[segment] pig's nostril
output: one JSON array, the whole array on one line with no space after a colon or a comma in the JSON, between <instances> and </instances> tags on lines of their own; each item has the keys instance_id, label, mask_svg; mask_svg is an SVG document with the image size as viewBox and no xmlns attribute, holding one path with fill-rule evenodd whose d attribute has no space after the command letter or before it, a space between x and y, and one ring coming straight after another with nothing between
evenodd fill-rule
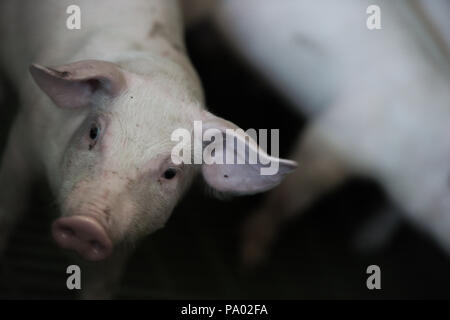
<instances>
[{"instance_id":1,"label":"pig's nostril","mask_svg":"<svg viewBox=\"0 0 450 320\"><path fill-rule=\"evenodd\" d=\"M105 248L101 243L96 240L91 240L90 239L89 244L92 248L94 250L98 252L103 251Z\"/></svg>"},{"instance_id":2,"label":"pig's nostril","mask_svg":"<svg viewBox=\"0 0 450 320\"><path fill-rule=\"evenodd\" d=\"M67 237L67 238L76 236L76 232L72 228L65 226L61 226L60 229L61 234L63 237Z\"/></svg>"}]
</instances>

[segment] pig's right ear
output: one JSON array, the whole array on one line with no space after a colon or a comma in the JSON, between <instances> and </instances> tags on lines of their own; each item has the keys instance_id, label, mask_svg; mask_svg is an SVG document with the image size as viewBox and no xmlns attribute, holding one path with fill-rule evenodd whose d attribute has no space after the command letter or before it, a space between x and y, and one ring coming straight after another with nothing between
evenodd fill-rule
<instances>
[{"instance_id":1,"label":"pig's right ear","mask_svg":"<svg viewBox=\"0 0 450 320\"><path fill-rule=\"evenodd\" d=\"M126 81L123 73L118 66L110 62L94 60L85 60L54 68L45 67L37 64L30 65L30 72L37 85L43 90L58 107L65 108L73 108L84 107L92 104L93 96L99 94L104 94L111 97L119 95L126 85Z\"/></svg>"},{"instance_id":2,"label":"pig's right ear","mask_svg":"<svg viewBox=\"0 0 450 320\"><path fill-rule=\"evenodd\" d=\"M273 157L266 153L263 149L259 147L256 141L241 129L234 124L208 112L204 112L202 125L203 133L202 137L208 136L208 140L216 142L214 143L203 143L203 150L206 155L211 155L211 160L218 158L220 162L212 160L209 164L205 161L202 165L202 174L207 184L217 191L227 193L243 195L248 194L253 194L266 191L278 185L286 175L296 169L297 165L295 161ZM253 153L253 164L250 159ZM267 169L273 165L272 170ZM206 149L210 150L205 153ZM209 133L213 133L212 137Z\"/></svg>"}]
</instances>

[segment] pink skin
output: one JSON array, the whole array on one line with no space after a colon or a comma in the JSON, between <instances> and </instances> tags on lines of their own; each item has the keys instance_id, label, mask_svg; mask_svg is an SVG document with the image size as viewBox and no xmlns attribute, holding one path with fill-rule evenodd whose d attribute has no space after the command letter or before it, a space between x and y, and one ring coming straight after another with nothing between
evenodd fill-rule
<instances>
[{"instance_id":1,"label":"pink skin","mask_svg":"<svg viewBox=\"0 0 450 320\"><path fill-rule=\"evenodd\" d=\"M54 239L61 248L73 250L77 252L85 259L89 261L96 261L103 260L111 254L113 249L113 244L103 227L98 222L91 218L86 216L71 216L57 219L52 225L52 234Z\"/></svg>"}]
</instances>

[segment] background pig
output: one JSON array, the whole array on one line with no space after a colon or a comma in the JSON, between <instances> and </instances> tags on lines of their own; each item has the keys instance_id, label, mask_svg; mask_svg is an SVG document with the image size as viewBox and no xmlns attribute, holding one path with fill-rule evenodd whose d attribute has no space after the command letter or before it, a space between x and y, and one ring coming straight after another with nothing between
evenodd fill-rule
<instances>
[{"instance_id":1,"label":"background pig","mask_svg":"<svg viewBox=\"0 0 450 320\"><path fill-rule=\"evenodd\" d=\"M193 120L202 120L205 126L225 130L236 126L204 110L204 102L199 80L186 55L183 39L180 12L176 1L49 1L3 1L0 7L1 35L3 45L0 55L1 66L18 90L21 109L14 120L4 152L0 172L0 246L4 250L6 238L26 205L31 183L43 177L47 179L61 209L61 216L52 225L52 236L61 247L73 250L88 261L103 261L99 263L88 263L82 270L85 275L83 289L84 297L105 297L111 294L122 265L137 240L163 226L179 199L190 183L195 172L200 170L213 189L241 194L260 192L278 184L283 176L295 167L295 162L277 159L281 168L276 176L253 175L254 166L212 166L174 165L170 155L175 142L171 140L171 133L178 128L192 129ZM82 30L67 30L66 25L66 7L75 4L82 9ZM262 150L259 156L268 157Z\"/></svg>"},{"instance_id":2,"label":"background pig","mask_svg":"<svg viewBox=\"0 0 450 320\"><path fill-rule=\"evenodd\" d=\"M448 32L432 33L445 23L445 19L423 20L432 11L417 12L418 4L411 1L379 1L375 3L368 1L266 1L262 4L255 1L222 1L215 10L215 21L235 49L241 54L300 111L310 116L310 122L299 140L295 158L301 163L301 168L270 195L260 211L250 218L243 231L243 256L246 262L253 263L262 257L266 246L270 244L284 221L302 212L320 196L346 181L349 176L357 175L371 178L378 182L388 194L392 204L375 224L375 235L359 237L359 241L376 242L396 226L396 211L400 212L412 223L435 239L446 251L450 250L450 192L449 188L450 126L449 60L446 50ZM366 8L373 4L380 6L382 29L371 31L366 28ZM446 4L438 1L433 4L442 12Z\"/></svg>"}]
</instances>

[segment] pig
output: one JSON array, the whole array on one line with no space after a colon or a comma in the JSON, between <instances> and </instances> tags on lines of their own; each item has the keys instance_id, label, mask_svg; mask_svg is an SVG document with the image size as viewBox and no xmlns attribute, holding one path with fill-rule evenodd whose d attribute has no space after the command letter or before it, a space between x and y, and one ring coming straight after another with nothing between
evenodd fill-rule
<instances>
[{"instance_id":1,"label":"pig","mask_svg":"<svg viewBox=\"0 0 450 320\"><path fill-rule=\"evenodd\" d=\"M374 1L356 0L336 1L268 0L263 2L230 0L220 1L208 13L219 30L237 53L243 57L284 96L290 101L294 109L309 119L308 125L300 135L293 158L299 162L299 169L268 195L266 201L249 218L243 227L242 259L245 265L253 266L266 257L269 249L283 224L303 212L324 193L330 192L353 175L374 179L385 191L390 202L369 229L376 234L356 236L357 241L366 241L369 247L383 241L403 217L419 230L429 235L446 253L450 253L450 107L449 32L441 27L447 25L448 1L422 1L426 6L421 11L421 4L414 1ZM379 29L370 30L366 23L374 13L372 5L377 5L380 10L381 24Z\"/></svg>"},{"instance_id":2,"label":"pig","mask_svg":"<svg viewBox=\"0 0 450 320\"><path fill-rule=\"evenodd\" d=\"M177 142L172 140L172 133L180 127L192 131L194 121L202 121L204 128L214 128L222 132L238 126L207 111L200 81L188 57L183 38L182 13L176 0L97 0L65 0L17 1L7 0L0 3L0 37L3 44L0 54L1 67L17 89L21 106L14 120L2 158L0 172L0 250L4 251L8 236L26 208L31 186L37 181L47 181L62 213L51 225L52 236L60 247L73 251L86 261L82 266L83 283L82 298L110 298L118 282L122 268L138 240L164 226L175 206L197 173L201 172L208 185L214 190L241 195L265 191L280 183L282 178L296 167L296 162L268 156L261 148L257 151L260 158L277 164L279 169L275 175L262 175L256 172L265 164L205 164L175 163L171 153ZM68 5L76 5L81 11L81 29L66 28ZM246 152L224 143L224 154ZM249 146L257 143L251 139L245 141ZM230 139L248 136L238 133Z\"/></svg>"}]
</instances>

